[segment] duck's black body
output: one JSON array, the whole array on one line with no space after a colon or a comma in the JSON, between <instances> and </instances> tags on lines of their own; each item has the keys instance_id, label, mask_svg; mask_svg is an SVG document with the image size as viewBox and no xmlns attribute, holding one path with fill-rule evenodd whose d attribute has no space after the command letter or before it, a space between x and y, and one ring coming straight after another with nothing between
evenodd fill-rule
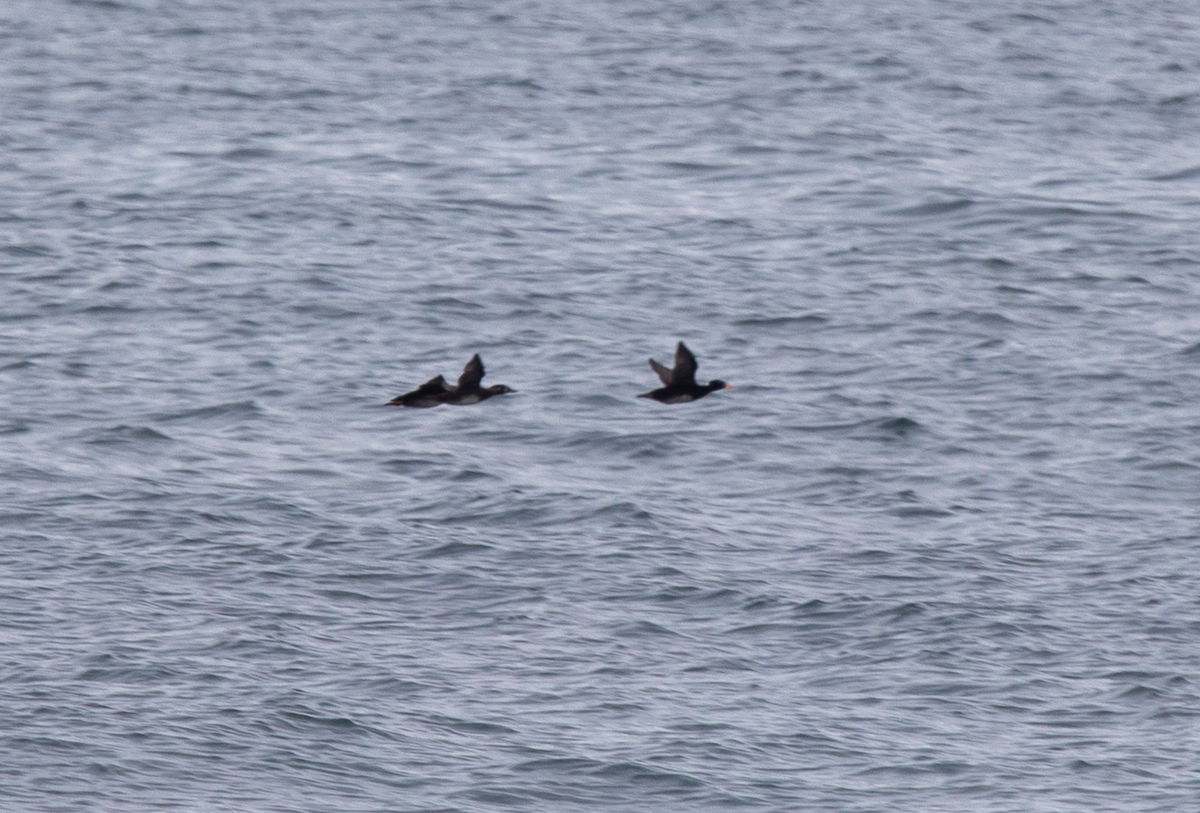
<instances>
[{"instance_id":1,"label":"duck's black body","mask_svg":"<svg viewBox=\"0 0 1200 813\"><path fill-rule=\"evenodd\" d=\"M648 362L665 386L637 397L653 399L665 404L685 403L699 399L715 391L733 387L720 380L713 380L703 386L695 381L695 374L698 366L695 357L681 340L677 345L673 369L669 369L651 358Z\"/></svg>"},{"instance_id":2,"label":"duck's black body","mask_svg":"<svg viewBox=\"0 0 1200 813\"><path fill-rule=\"evenodd\" d=\"M477 403L497 395L516 391L504 385L495 385L484 388L479 385L485 373L480 356L475 353L465 366L455 386L449 387L441 375L429 380L415 390L393 398L388 405L422 408L434 407L442 404L465 405Z\"/></svg>"}]
</instances>

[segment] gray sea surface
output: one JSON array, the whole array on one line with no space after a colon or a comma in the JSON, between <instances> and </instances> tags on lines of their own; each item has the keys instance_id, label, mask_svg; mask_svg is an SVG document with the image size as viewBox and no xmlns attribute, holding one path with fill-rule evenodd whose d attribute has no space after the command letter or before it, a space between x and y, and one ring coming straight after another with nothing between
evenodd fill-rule
<instances>
[{"instance_id":1,"label":"gray sea surface","mask_svg":"<svg viewBox=\"0 0 1200 813\"><path fill-rule=\"evenodd\" d=\"M797 1L635 0L4 0L0 9L0 811L355 813L658 811L945 812L1196 811L1200 793L1200 11L1192 0ZM453 380L474 352L513 393L471 407L401 410L384 402L439 373ZM668 361L681 338L698 354L701 375L735 385L693 404L664 406L635 396L658 385L646 358Z\"/></svg>"}]
</instances>

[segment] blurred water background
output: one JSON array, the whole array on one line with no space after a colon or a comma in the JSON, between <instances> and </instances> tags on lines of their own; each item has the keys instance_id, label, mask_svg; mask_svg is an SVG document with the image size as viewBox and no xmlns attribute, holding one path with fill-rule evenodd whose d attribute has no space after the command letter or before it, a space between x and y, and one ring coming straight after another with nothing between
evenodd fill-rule
<instances>
[{"instance_id":1,"label":"blurred water background","mask_svg":"<svg viewBox=\"0 0 1200 813\"><path fill-rule=\"evenodd\" d=\"M1190 0L803 1L463 0L6 0L0 10L0 804L4 811L388 812L576 811L1183 811L1200 799L1200 14ZM453 379L474 351L514 394L468 408L401 411L381 404L439 372ZM735 389L677 408L634 398L657 384L646 357L668 360L679 338Z\"/></svg>"}]
</instances>

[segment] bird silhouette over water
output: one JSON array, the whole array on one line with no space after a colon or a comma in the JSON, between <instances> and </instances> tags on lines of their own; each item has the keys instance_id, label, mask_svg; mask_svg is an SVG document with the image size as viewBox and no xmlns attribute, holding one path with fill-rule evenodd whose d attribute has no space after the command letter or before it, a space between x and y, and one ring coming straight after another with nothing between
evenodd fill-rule
<instances>
[{"instance_id":1,"label":"bird silhouette over water","mask_svg":"<svg viewBox=\"0 0 1200 813\"><path fill-rule=\"evenodd\" d=\"M698 366L695 357L681 340L677 345L673 369L669 369L651 358L649 364L665 385L661 388L639 395L640 398L650 398L665 404L684 403L694 401L720 389L728 389L733 387L723 381L715 379L704 385L696 384L695 375Z\"/></svg>"},{"instance_id":2,"label":"bird silhouette over water","mask_svg":"<svg viewBox=\"0 0 1200 813\"><path fill-rule=\"evenodd\" d=\"M474 404L500 394L511 393L516 391L505 385L493 385L485 388L480 386L485 370L479 354L474 354L465 366L455 386L448 386L443 376L439 375L420 385L417 389L394 398L386 404L391 405L419 408L435 407L442 404L461 405Z\"/></svg>"}]
</instances>

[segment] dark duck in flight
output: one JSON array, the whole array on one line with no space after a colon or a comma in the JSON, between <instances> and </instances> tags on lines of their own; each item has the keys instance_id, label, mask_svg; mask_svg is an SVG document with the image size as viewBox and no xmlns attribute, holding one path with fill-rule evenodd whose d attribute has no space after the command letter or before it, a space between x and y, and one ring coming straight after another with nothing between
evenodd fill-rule
<instances>
[{"instance_id":1,"label":"dark duck in flight","mask_svg":"<svg viewBox=\"0 0 1200 813\"><path fill-rule=\"evenodd\" d=\"M467 363L455 386L448 386L443 376L439 375L421 385L415 390L396 397L389 401L388 405L422 408L434 407L442 404L463 405L474 404L497 395L516 391L504 385L493 385L485 388L480 386L485 370L479 354L475 354Z\"/></svg>"},{"instance_id":2,"label":"dark duck in flight","mask_svg":"<svg viewBox=\"0 0 1200 813\"><path fill-rule=\"evenodd\" d=\"M711 380L708 384L700 385L695 380L695 374L698 366L695 357L681 340L677 345L673 369L669 369L651 358L648 362L664 384L661 388L638 395L642 398L650 398L665 404L670 404L690 402L703 397L714 391L733 387L722 380Z\"/></svg>"}]
</instances>

